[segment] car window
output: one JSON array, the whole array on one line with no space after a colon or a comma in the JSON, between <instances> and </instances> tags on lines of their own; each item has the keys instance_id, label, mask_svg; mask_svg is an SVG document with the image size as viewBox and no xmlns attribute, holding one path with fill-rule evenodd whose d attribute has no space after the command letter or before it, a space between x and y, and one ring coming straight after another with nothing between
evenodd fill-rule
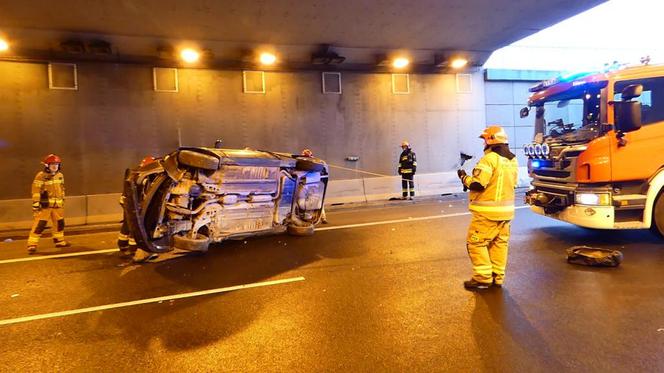
<instances>
[{"instance_id":1,"label":"car window","mask_svg":"<svg viewBox=\"0 0 664 373\"><path fill-rule=\"evenodd\" d=\"M664 121L664 77L656 77L658 78L653 78L616 82L614 88L614 100L620 100L622 90L629 85L634 84L639 84L643 85L643 92L640 97L634 99L641 102L642 121L643 125Z\"/></svg>"}]
</instances>

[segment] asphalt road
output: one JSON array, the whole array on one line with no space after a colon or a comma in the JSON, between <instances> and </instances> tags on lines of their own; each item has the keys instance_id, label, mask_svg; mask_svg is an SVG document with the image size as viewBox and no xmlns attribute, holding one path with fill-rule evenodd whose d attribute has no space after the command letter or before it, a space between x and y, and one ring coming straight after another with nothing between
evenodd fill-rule
<instances>
[{"instance_id":1,"label":"asphalt road","mask_svg":"<svg viewBox=\"0 0 664 373\"><path fill-rule=\"evenodd\" d=\"M440 200L413 204L405 202L382 207L332 211L327 214L331 223L311 237L272 236L223 243L202 257L188 257L129 267L112 251L54 259L52 255L114 249L114 232L70 236L73 247L58 251L45 239L39 254L23 262L25 241L0 242L0 371L156 371L171 372L194 371L277 371L300 372L343 371L664 371L664 245L648 232L603 232L586 230L537 216L526 209L519 209L514 223L505 288L476 293L465 291L461 283L471 275L464 242L468 219L463 201ZM625 258L622 267L597 269L568 265L564 259L565 248L579 243L623 250ZM219 288L218 293L175 299L171 296ZM16 319L64 311L83 312L76 314L58 314L42 319ZM109 306L102 310L86 312L85 307ZM157 296L166 298L146 304L140 302ZM247 283L257 287L222 289Z\"/></svg>"}]
</instances>

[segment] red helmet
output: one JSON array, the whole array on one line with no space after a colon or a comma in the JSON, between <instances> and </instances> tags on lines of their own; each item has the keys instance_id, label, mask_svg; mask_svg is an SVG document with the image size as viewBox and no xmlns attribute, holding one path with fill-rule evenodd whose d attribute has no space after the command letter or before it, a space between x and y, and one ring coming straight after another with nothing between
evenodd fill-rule
<instances>
[{"instance_id":1,"label":"red helmet","mask_svg":"<svg viewBox=\"0 0 664 373\"><path fill-rule=\"evenodd\" d=\"M156 158L155 158L151 156L146 156L146 157L142 159L140 163L140 167L142 167L152 163L156 161Z\"/></svg>"},{"instance_id":2,"label":"red helmet","mask_svg":"<svg viewBox=\"0 0 664 373\"><path fill-rule=\"evenodd\" d=\"M307 157L313 157L313 153L310 149L306 148L308 149L304 149L301 153L302 156Z\"/></svg>"},{"instance_id":3,"label":"red helmet","mask_svg":"<svg viewBox=\"0 0 664 373\"><path fill-rule=\"evenodd\" d=\"M50 154L44 158L43 163L44 165L48 165L52 163L58 163L58 164L62 163L61 158L58 156L54 154Z\"/></svg>"}]
</instances>

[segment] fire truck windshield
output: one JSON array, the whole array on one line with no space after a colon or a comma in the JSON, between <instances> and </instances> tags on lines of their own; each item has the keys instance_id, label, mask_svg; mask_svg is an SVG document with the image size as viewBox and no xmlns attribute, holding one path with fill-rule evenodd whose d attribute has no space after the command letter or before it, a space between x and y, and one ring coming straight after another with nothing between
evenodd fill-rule
<instances>
[{"instance_id":1,"label":"fire truck windshield","mask_svg":"<svg viewBox=\"0 0 664 373\"><path fill-rule=\"evenodd\" d=\"M542 102L536 108L535 131L535 137L543 136L550 138L560 139L567 142L588 141L599 135L601 102L600 90L593 89L567 93L562 95L558 95Z\"/></svg>"}]
</instances>

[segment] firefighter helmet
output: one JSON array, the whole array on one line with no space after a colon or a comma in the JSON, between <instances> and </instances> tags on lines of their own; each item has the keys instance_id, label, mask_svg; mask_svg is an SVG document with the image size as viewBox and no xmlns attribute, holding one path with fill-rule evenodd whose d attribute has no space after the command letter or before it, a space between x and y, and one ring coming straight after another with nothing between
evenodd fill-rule
<instances>
[{"instance_id":1,"label":"firefighter helmet","mask_svg":"<svg viewBox=\"0 0 664 373\"><path fill-rule=\"evenodd\" d=\"M409 148L410 146L409 142L407 140L403 140L401 143L401 147L403 148L406 147L404 148Z\"/></svg>"},{"instance_id":2,"label":"firefighter helmet","mask_svg":"<svg viewBox=\"0 0 664 373\"><path fill-rule=\"evenodd\" d=\"M49 155L45 157L42 163L47 166L52 163L58 163L58 164L62 163L61 158L58 156L54 154L49 154Z\"/></svg>"},{"instance_id":3,"label":"firefighter helmet","mask_svg":"<svg viewBox=\"0 0 664 373\"><path fill-rule=\"evenodd\" d=\"M303 150L302 149L301 156L308 157L313 157L313 151L307 148Z\"/></svg>"},{"instance_id":4,"label":"firefighter helmet","mask_svg":"<svg viewBox=\"0 0 664 373\"><path fill-rule=\"evenodd\" d=\"M483 133L479 137L486 141L487 145L506 144L508 143L508 138L507 134L504 129L500 126L496 125L492 125L484 129Z\"/></svg>"},{"instance_id":5,"label":"firefighter helmet","mask_svg":"<svg viewBox=\"0 0 664 373\"><path fill-rule=\"evenodd\" d=\"M157 160L153 157L151 156L147 156L143 158L140 163L140 167L142 167L152 163L156 161Z\"/></svg>"}]
</instances>

